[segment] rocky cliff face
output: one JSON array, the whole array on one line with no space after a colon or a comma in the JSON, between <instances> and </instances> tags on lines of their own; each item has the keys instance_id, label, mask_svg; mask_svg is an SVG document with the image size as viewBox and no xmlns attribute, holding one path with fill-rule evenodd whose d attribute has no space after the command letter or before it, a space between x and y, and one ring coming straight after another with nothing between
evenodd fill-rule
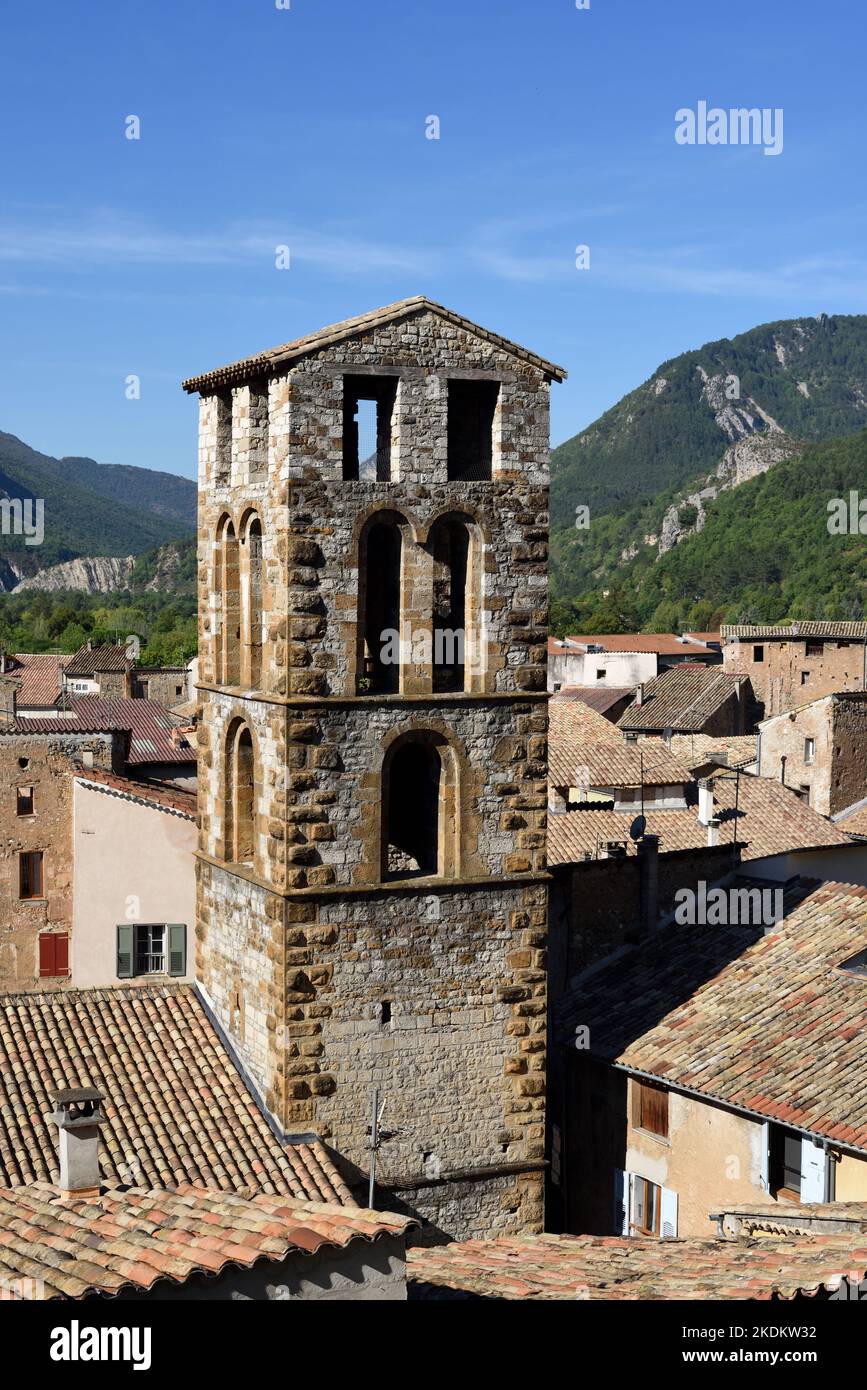
<instances>
[{"instance_id":1,"label":"rocky cliff face","mask_svg":"<svg viewBox=\"0 0 867 1390\"><path fill-rule=\"evenodd\" d=\"M749 414L739 407L726 416L726 424L733 432L734 441L726 450L714 473L705 480L705 486L680 497L664 514L658 538L651 538L658 546L659 554L663 555L686 536L700 532L705 525L708 505L719 495L768 470L776 464L802 451L805 445L793 439L772 420L759 411L763 432L755 431L755 425L747 425ZM686 524L683 519L684 512L688 512L690 519Z\"/></svg>"},{"instance_id":2,"label":"rocky cliff face","mask_svg":"<svg viewBox=\"0 0 867 1390\"><path fill-rule=\"evenodd\" d=\"M93 594L127 589L135 560L135 556L125 557L83 557L47 568L13 586L17 592L28 590L50 591L71 590Z\"/></svg>"}]
</instances>

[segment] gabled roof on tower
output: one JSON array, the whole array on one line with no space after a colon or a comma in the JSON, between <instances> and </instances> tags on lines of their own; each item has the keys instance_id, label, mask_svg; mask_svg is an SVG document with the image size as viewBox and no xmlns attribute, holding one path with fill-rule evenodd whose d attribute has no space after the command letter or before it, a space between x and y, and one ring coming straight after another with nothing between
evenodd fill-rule
<instances>
[{"instance_id":1,"label":"gabled roof on tower","mask_svg":"<svg viewBox=\"0 0 867 1390\"><path fill-rule=\"evenodd\" d=\"M305 336L184 381L182 386L188 393L214 391L258 375L264 375L332 345L362 334L389 322L421 312L430 312L536 367L555 380L563 381L567 374L564 369L506 338L481 326L420 294L323 328Z\"/></svg>"}]
</instances>

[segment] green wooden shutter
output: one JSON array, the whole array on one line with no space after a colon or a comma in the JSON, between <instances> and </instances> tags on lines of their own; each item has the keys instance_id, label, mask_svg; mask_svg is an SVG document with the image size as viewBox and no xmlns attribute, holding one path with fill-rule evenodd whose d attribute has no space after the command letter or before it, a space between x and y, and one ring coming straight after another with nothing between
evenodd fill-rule
<instances>
[{"instance_id":1,"label":"green wooden shutter","mask_svg":"<svg viewBox=\"0 0 867 1390\"><path fill-rule=\"evenodd\" d=\"M174 976L182 976L186 974L186 924L169 924L167 928L168 932L169 952L169 975Z\"/></svg>"},{"instance_id":2,"label":"green wooden shutter","mask_svg":"<svg viewBox=\"0 0 867 1390\"><path fill-rule=\"evenodd\" d=\"M116 975L121 979L133 977L134 926L127 924L117 926Z\"/></svg>"}]
</instances>

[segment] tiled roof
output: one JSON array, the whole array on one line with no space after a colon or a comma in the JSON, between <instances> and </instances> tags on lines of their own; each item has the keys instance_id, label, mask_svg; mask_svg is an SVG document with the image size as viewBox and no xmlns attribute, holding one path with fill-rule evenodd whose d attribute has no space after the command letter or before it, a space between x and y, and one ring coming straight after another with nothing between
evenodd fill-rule
<instances>
[{"instance_id":1,"label":"tiled roof","mask_svg":"<svg viewBox=\"0 0 867 1390\"><path fill-rule=\"evenodd\" d=\"M867 837L867 798L833 816L833 823L838 826L840 830L848 834Z\"/></svg>"},{"instance_id":2,"label":"tiled roof","mask_svg":"<svg viewBox=\"0 0 867 1390\"><path fill-rule=\"evenodd\" d=\"M806 637L863 641L867 640L867 621L799 621L789 624L765 625L730 625L720 628L723 641L766 639L797 639Z\"/></svg>"},{"instance_id":3,"label":"tiled roof","mask_svg":"<svg viewBox=\"0 0 867 1390\"><path fill-rule=\"evenodd\" d=\"M626 1069L853 1148L867 1151L867 979L838 967L867 946L867 887L795 880L786 887L787 901L801 899L768 934L749 926L670 926L575 985L558 1011L558 1032L567 1043L579 1022L589 1028L591 1054Z\"/></svg>"},{"instance_id":4,"label":"tiled roof","mask_svg":"<svg viewBox=\"0 0 867 1390\"><path fill-rule=\"evenodd\" d=\"M354 1242L404 1234L413 1221L394 1214L273 1196L242 1197L189 1187L173 1191L136 1189L106 1192L97 1197L66 1197L45 1183L0 1192L0 1283L25 1297L47 1300L62 1298L80 1299L96 1293L111 1297L125 1291L149 1290L160 1280L176 1286L197 1275L217 1276L230 1265L247 1269L262 1261L280 1262L291 1254L311 1255L324 1248L344 1248Z\"/></svg>"},{"instance_id":5,"label":"tiled roof","mask_svg":"<svg viewBox=\"0 0 867 1390\"><path fill-rule=\"evenodd\" d=\"M630 827L641 808L637 806L630 812L607 810L574 810L559 814L549 814L547 830L547 857L549 867L579 862L584 856L598 857L607 842L626 842L628 854L637 854L637 845L629 839ZM699 834L693 812L672 810L645 813L647 833L660 836L660 853L697 848L706 843L707 831Z\"/></svg>"},{"instance_id":6,"label":"tiled roof","mask_svg":"<svg viewBox=\"0 0 867 1390\"><path fill-rule=\"evenodd\" d=\"M726 774L713 778L714 814L720 819L719 843L741 842L744 861L795 850L847 844L845 827L831 824L791 790L777 782L744 774L739 778ZM547 836L548 863L552 866L575 862L588 852L595 856L599 842L628 839L633 813L604 810L576 810L549 816ZM646 811L647 832L660 836L660 852L707 846L708 830L699 820L696 805L683 810ZM628 853L636 853L636 846L629 842Z\"/></svg>"},{"instance_id":7,"label":"tiled roof","mask_svg":"<svg viewBox=\"0 0 867 1390\"><path fill-rule=\"evenodd\" d=\"M701 731L704 725L736 691L745 678L726 673L718 666L690 665L671 667L645 685L643 704L639 707L634 704L628 707L618 722L620 728L636 730L672 728L677 731Z\"/></svg>"},{"instance_id":8,"label":"tiled roof","mask_svg":"<svg viewBox=\"0 0 867 1390\"><path fill-rule=\"evenodd\" d=\"M287 365L301 358L353 337L370 331L384 324L422 312L430 312L538 368L559 382L567 377L565 370L515 343L474 323L420 294L323 328L302 337L184 381L183 386L187 392L213 391L231 383Z\"/></svg>"},{"instance_id":9,"label":"tiled roof","mask_svg":"<svg viewBox=\"0 0 867 1390\"><path fill-rule=\"evenodd\" d=\"M716 736L697 733L673 734L670 743L671 753L688 767L696 767L717 759L726 766L733 768L744 767L756 761L756 738L754 734Z\"/></svg>"},{"instance_id":10,"label":"tiled roof","mask_svg":"<svg viewBox=\"0 0 867 1390\"><path fill-rule=\"evenodd\" d=\"M674 633L617 633L619 634L569 635L567 641L585 646L590 645L601 646L606 652L641 653L655 653L661 656L689 656L698 657L707 651L702 641L694 640L686 640Z\"/></svg>"},{"instance_id":11,"label":"tiled roof","mask_svg":"<svg viewBox=\"0 0 867 1390\"><path fill-rule=\"evenodd\" d=\"M610 687L562 686L557 693L558 698L580 700L598 713L604 714L614 706L632 695L634 687Z\"/></svg>"},{"instance_id":12,"label":"tiled roof","mask_svg":"<svg viewBox=\"0 0 867 1390\"><path fill-rule=\"evenodd\" d=\"M59 702L62 685L62 671L72 658L67 655L18 653L11 658L17 665L10 673L20 681L17 691L16 701L18 708L51 708Z\"/></svg>"},{"instance_id":13,"label":"tiled roof","mask_svg":"<svg viewBox=\"0 0 867 1390\"><path fill-rule=\"evenodd\" d=\"M105 1097L100 1159L103 1178L109 1184L131 1182L160 1188L189 1184L227 1191L254 1191L351 1204L353 1199L321 1144L314 1142L283 1146L271 1131L215 1031L193 985L165 985L0 995L0 1186L18 1186L57 1178L57 1130L46 1118L51 1108L49 1092L71 1086L96 1086Z\"/></svg>"},{"instance_id":14,"label":"tiled roof","mask_svg":"<svg viewBox=\"0 0 867 1390\"><path fill-rule=\"evenodd\" d=\"M195 764L197 757L196 747L184 737L184 742L177 742L172 731L178 729L177 721L155 700L86 695L72 697L71 703L77 717L91 723L104 722L111 726L131 731L131 743L128 761L130 766L158 763Z\"/></svg>"},{"instance_id":15,"label":"tiled roof","mask_svg":"<svg viewBox=\"0 0 867 1390\"><path fill-rule=\"evenodd\" d=\"M188 791L163 783L151 783L121 776L101 769L92 769L75 777L77 781L88 788L159 808L195 822L197 806L197 794L193 791Z\"/></svg>"},{"instance_id":16,"label":"tiled roof","mask_svg":"<svg viewBox=\"0 0 867 1390\"><path fill-rule=\"evenodd\" d=\"M643 785L668 785L685 784L691 780L689 771L674 758L661 739L646 739L639 745L630 745L623 741L609 743L585 744L580 739L555 732L549 735L549 783L559 788L584 784L590 787L637 787Z\"/></svg>"},{"instance_id":17,"label":"tiled roof","mask_svg":"<svg viewBox=\"0 0 867 1390\"><path fill-rule=\"evenodd\" d=\"M133 665L124 644L114 644L91 647L85 643L69 660L66 670L67 678L81 678L93 676L97 672L122 673L131 669Z\"/></svg>"},{"instance_id":18,"label":"tiled roof","mask_svg":"<svg viewBox=\"0 0 867 1390\"><path fill-rule=\"evenodd\" d=\"M569 698L557 693L548 700L549 736L575 737L585 743L603 743L618 746L624 742L623 735L614 724L583 701Z\"/></svg>"},{"instance_id":19,"label":"tiled roof","mask_svg":"<svg viewBox=\"0 0 867 1390\"><path fill-rule=\"evenodd\" d=\"M850 1272L859 1280L867 1269L867 1235L853 1234L745 1241L630 1238L557 1235L512 1236L412 1249L408 1252L408 1274L413 1282L489 1298L516 1300L765 1300L835 1290Z\"/></svg>"}]
</instances>

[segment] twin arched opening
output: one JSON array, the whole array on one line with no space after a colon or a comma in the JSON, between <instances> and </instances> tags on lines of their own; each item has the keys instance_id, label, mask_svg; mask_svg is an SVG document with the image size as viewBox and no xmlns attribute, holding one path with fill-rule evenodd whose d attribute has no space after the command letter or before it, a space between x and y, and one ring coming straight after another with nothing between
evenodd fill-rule
<instances>
[{"instance_id":1,"label":"twin arched opening","mask_svg":"<svg viewBox=\"0 0 867 1390\"><path fill-rule=\"evenodd\" d=\"M419 543L407 519L397 512L380 512L369 518L359 537L356 683L357 693L391 694L408 691L408 671L412 671L412 693L477 691L484 688L484 647L482 637L482 578L484 543L481 528L473 518L458 512L440 517L431 528L424 544Z\"/></svg>"}]
</instances>

